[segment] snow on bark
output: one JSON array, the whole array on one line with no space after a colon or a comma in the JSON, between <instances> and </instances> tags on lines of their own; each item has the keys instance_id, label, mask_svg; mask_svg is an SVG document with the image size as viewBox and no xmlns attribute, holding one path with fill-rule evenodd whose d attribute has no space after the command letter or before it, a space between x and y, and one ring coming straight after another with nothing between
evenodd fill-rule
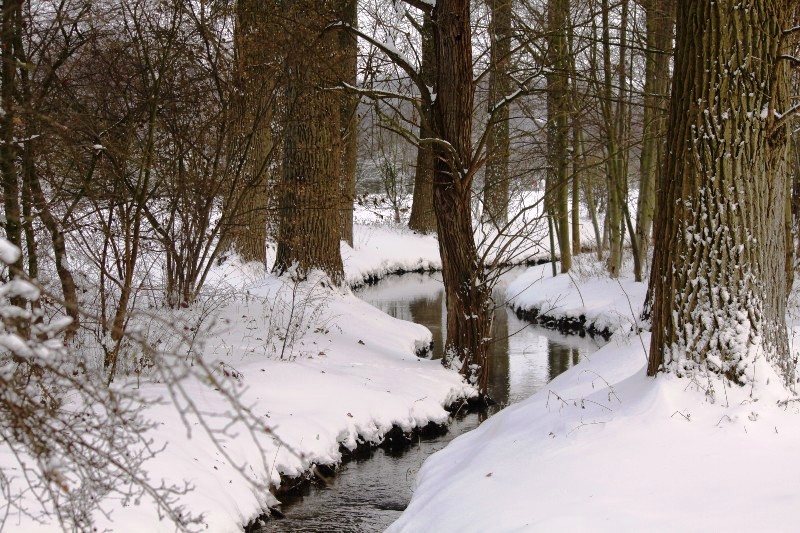
<instances>
[{"instance_id":1,"label":"snow on bark","mask_svg":"<svg viewBox=\"0 0 800 533\"><path fill-rule=\"evenodd\" d=\"M723 374L737 383L751 382L754 361L762 356L780 368L788 384L794 381L794 362L790 360L784 320L786 301L784 210L787 187L786 156L788 133L769 111L787 108L786 70L779 62L783 11L772 2L750 1L748 9L739 9L733 1L684 5L679 8L674 90L668 136L669 153L665 181L667 201L658 221L656 242L665 244L655 255L651 288L654 292L653 339L649 372L653 374L660 368L690 377L707 371Z\"/></svg>"}]
</instances>

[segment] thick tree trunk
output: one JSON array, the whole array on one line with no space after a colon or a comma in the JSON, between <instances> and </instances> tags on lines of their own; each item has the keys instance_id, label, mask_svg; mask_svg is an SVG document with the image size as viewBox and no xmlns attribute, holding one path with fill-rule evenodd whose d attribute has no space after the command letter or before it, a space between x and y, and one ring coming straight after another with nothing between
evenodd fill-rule
<instances>
[{"instance_id":1,"label":"thick tree trunk","mask_svg":"<svg viewBox=\"0 0 800 533\"><path fill-rule=\"evenodd\" d=\"M280 215L277 256L274 270L278 275L292 270L301 280L313 269L322 269L336 285L342 283L344 278L339 240L340 175L342 157L340 121L341 101L339 92L325 89L337 83L341 53L337 32L323 30L338 17L337 5L331 0L322 3L305 0L286 1L292 26L292 40L296 48L288 53L285 60L287 114L285 128L283 174L280 186Z\"/></svg>"},{"instance_id":2,"label":"thick tree trunk","mask_svg":"<svg viewBox=\"0 0 800 533\"><path fill-rule=\"evenodd\" d=\"M233 106L236 123L235 152L242 160L241 172L236 173L225 200L227 221L223 237L228 239L244 261L254 261L266 265L266 246L269 206L269 188L268 169L273 150L272 125L274 106L275 81L277 72L274 44L268 37L267 25L274 13L270 3L259 0L239 0L236 7L237 23L235 31L237 80L239 91Z\"/></svg>"},{"instance_id":3,"label":"thick tree trunk","mask_svg":"<svg viewBox=\"0 0 800 533\"><path fill-rule=\"evenodd\" d=\"M354 202L356 194L356 178L358 138L358 130L357 109L359 100L357 96L345 91L341 97L341 109L340 113L342 142L342 161L340 191L340 223L341 239L353 246L353 224ZM357 58L358 50L356 36L346 31L340 31L339 36L342 58L340 62L342 69L340 81L353 86L357 85ZM340 0L341 20L353 27L357 27L357 0Z\"/></svg>"},{"instance_id":4,"label":"thick tree trunk","mask_svg":"<svg viewBox=\"0 0 800 533\"><path fill-rule=\"evenodd\" d=\"M781 370L788 384L794 382L795 363L790 356L785 325L786 290L784 217L787 171L788 123L780 118L788 106L788 63L779 59L782 49L782 30L788 27L789 4L770 0L719 0L715 2L679 2L677 17L677 46L668 134L668 158L664 177L665 201L656 221L656 250L651 278L653 331L648 374L663 370L685 375L710 372L723 374L739 384L753 379L753 360L764 356Z\"/></svg>"},{"instance_id":5,"label":"thick tree trunk","mask_svg":"<svg viewBox=\"0 0 800 533\"><path fill-rule=\"evenodd\" d=\"M433 206L433 188L434 148L430 141L424 139L431 139L434 135L432 131L433 123L432 111L426 102L421 102L420 128L419 135L421 141L418 147L415 171L415 179L412 206L409 221L409 228L423 233L431 233L436 231L436 219ZM422 53L421 76L426 85L433 87L436 77L436 54L434 40L434 25L430 16L424 15L422 30Z\"/></svg>"},{"instance_id":6,"label":"thick tree trunk","mask_svg":"<svg viewBox=\"0 0 800 533\"><path fill-rule=\"evenodd\" d=\"M473 234L470 203L472 173L465 171L471 156L471 126L474 89L473 84L469 0L438 0L433 13L436 25L435 40L437 67L435 90L437 96L432 107L436 137L444 142L435 142L434 204L437 221L447 308L447 327L446 364L460 360L462 373L476 383L481 392L486 392L488 383L488 368L487 359L491 309L489 303L490 296L483 268L479 261Z\"/></svg>"},{"instance_id":7,"label":"thick tree trunk","mask_svg":"<svg viewBox=\"0 0 800 533\"><path fill-rule=\"evenodd\" d=\"M489 0L488 4L491 12L491 21L489 26L490 50L489 83L489 110L490 116L486 146L487 156L483 197L483 220L500 228L506 224L508 217L509 184L509 107L502 100L512 92L512 85L510 75L512 0Z\"/></svg>"}]
</instances>

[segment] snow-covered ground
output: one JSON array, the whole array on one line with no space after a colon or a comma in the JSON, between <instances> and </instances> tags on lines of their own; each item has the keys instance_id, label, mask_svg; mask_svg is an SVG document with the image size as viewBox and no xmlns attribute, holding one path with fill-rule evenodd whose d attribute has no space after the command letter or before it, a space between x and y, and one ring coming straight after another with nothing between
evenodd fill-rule
<instances>
[{"instance_id":1,"label":"snow-covered ground","mask_svg":"<svg viewBox=\"0 0 800 533\"><path fill-rule=\"evenodd\" d=\"M163 424L156 441L168 444L165 450L147 465L153 474L173 483L187 481L195 488L182 500L188 511L204 515L203 522L209 531L238 531L276 501L265 491L260 492L240 475L235 466L243 466L250 480L279 486L281 475L296 476L306 473L314 465L336 465L341 459L340 444L352 450L359 442L378 443L394 425L406 430L447 421L446 405L474 393L456 374L443 368L439 362L417 358L415 352L430 343L430 333L423 327L391 318L350 294L305 284L297 288L280 279L266 278L248 288L251 298L224 307L219 320L230 325L204 344L206 356L226 362L223 370L234 374L241 385L241 401L267 420L273 435L259 435L255 440L247 434L221 442L230 458L225 458L196 426L189 439L174 407L165 405L152 409L149 416ZM139 507L116 510L110 527L116 531L172 531L173 525L159 521L145 501ZM306 313L306 319L295 322L308 330L300 331L281 359L282 336L293 324L275 325L275 305L291 305L291 295L297 290L301 291L295 311ZM208 417L223 416L228 404L203 383L186 383L195 401ZM161 386L152 383L145 388L148 395L164 394ZM280 310L284 320L289 308Z\"/></svg>"},{"instance_id":2,"label":"snow-covered ground","mask_svg":"<svg viewBox=\"0 0 800 533\"><path fill-rule=\"evenodd\" d=\"M742 388L718 377L691 380L663 374L651 379L645 375L650 333L636 334L628 327L618 328L609 344L560 376L534 396L500 412L471 433L461 436L425 462L417 477L417 486L410 505L389 532L569 531L797 531L797 483L800 467L796 457L800 444L800 407L769 364L760 359L748 375L753 384ZM590 276L579 281L564 275L554 278L533 268L508 287L518 305L552 307L552 311L575 317L582 313L611 325L622 323L624 317L638 314L645 294L631 280L609 283ZM790 314L791 340L799 334L795 296Z\"/></svg>"},{"instance_id":3,"label":"snow-covered ground","mask_svg":"<svg viewBox=\"0 0 800 533\"><path fill-rule=\"evenodd\" d=\"M166 385L134 377L117 379L114 386L138 388L144 398L166 400L147 409L144 414L159 425L152 435L154 449L165 446L163 451L144 465L153 485L191 485L191 490L179 500L187 514L202 515L201 529L217 532L238 531L276 502L265 486L279 486L282 476L306 475L316 465L336 465L341 459L340 446L351 449L361 442L378 443L394 425L406 431L447 420L446 406L476 393L455 371L445 369L439 362L417 357L430 344L431 334L425 327L393 318L356 298L349 289L330 288L322 275L300 284L271 276L259 265L241 263L231 256L212 271L205 291L211 299L198 304L203 310L178 310L173 322L186 332L200 331L191 356L201 356L253 414L265 421L270 431L254 434L241 422L227 426L234 415L227 397L193 374L180 384L187 396L178 399L179 411ZM436 239L398 228L357 225L353 248L342 244L348 282L354 285L396 271L440 268ZM175 531L175 525L161 518L146 496L134 505L125 506L117 499L102 502L109 516L96 515L97 526L115 531ZM4 526L15 531L53 531L55 523L35 524L23 517L10 516ZM0 462L6 466L14 461L0 448ZM183 420L189 410L204 413L203 422L190 414ZM212 442L204 423L217 435L217 446Z\"/></svg>"},{"instance_id":4,"label":"snow-covered ground","mask_svg":"<svg viewBox=\"0 0 800 533\"><path fill-rule=\"evenodd\" d=\"M117 380L116 386L138 388L145 399L164 398L166 402L148 407L147 416L159 425L152 435L154 448L166 448L145 466L153 484L181 485L188 483L192 490L180 499L185 513L202 516L202 526L211 531L237 531L277 502L264 487L280 485L282 477L306 474L316 465L336 465L341 459L340 446L351 448L361 441L377 443L393 425L406 430L447 420L446 405L476 393L454 372L445 369L437 362L417 358L416 352L430 343L431 332L420 326L394 319L357 299L348 290L327 288L323 277L299 285L267 275L262 265L244 264L230 256L210 273L205 292L216 296L197 305L202 309L175 310L175 326L189 318L184 330L198 335L193 351L218 371L216 375L270 430L255 434L240 422L227 426L232 414L229 400L196 374L181 383L186 395L179 411L164 384L134 378ZM533 292L521 290L548 276L549 266L532 268L506 290L516 306L545 308L565 314L581 313L612 325L633 325L643 291L623 280L627 295L622 299L614 286L589 272L554 278ZM355 227L354 247L341 244L347 282L353 287L392 272L441 269L436 237L416 234L403 228L360 221ZM102 502L107 515L96 514L97 526L117 531L173 531L175 525L161 519L147 498L125 507L119 499ZM9 516L4 527L17 531L52 531L53 523L35 524L20 516ZM644 361L639 341L619 335L615 343L627 343L614 360L631 351ZM425 494L428 475L424 470L420 494ZM11 459L0 449L0 460L5 466ZM204 412L203 420L196 419L189 411ZM410 524L408 530L432 531ZM216 445L209 436L209 429L217 435ZM578 298L572 288L581 287ZM190 322L202 318L202 326Z\"/></svg>"},{"instance_id":5,"label":"snow-covered ground","mask_svg":"<svg viewBox=\"0 0 800 533\"><path fill-rule=\"evenodd\" d=\"M479 253L486 263L518 264L550 257L548 226L543 210L543 190L522 190L515 192L510 200L508 225L498 228L490 223L480 224L480 205L473 205L473 221L474 237ZM358 233L369 238L371 233L368 228L374 228L376 233L372 241L382 242L384 236L393 231L403 233L409 232L406 226L407 218L403 219L401 227L387 222L393 219L393 213L389 203L380 201L381 196L369 196L362 205L356 205L354 216L356 237L353 242L357 251L365 246L359 244ZM580 230L582 247L594 248L596 239L588 211L582 205L580 216ZM435 257L430 256L426 250L422 250L421 258L439 265L438 252L434 244ZM634 192L628 199L634 213L637 196ZM397 253L388 246L383 246L384 250L390 253L390 257L396 257ZM409 208L402 213L405 218L410 214L410 197L406 204ZM343 257L348 254L348 249L342 248ZM435 236L430 237L435 243ZM392 242L390 237L387 244Z\"/></svg>"},{"instance_id":6,"label":"snow-covered ground","mask_svg":"<svg viewBox=\"0 0 800 533\"><path fill-rule=\"evenodd\" d=\"M401 272L441 270L441 262L436 235L420 235L405 227L371 224L354 224L354 232L353 247L348 246L344 241L340 246L345 269L346 280L352 286L358 286L371 279L380 278L388 274Z\"/></svg>"},{"instance_id":7,"label":"snow-covered ground","mask_svg":"<svg viewBox=\"0 0 800 533\"><path fill-rule=\"evenodd\" d=\"M506 298L512 308L528 312L534 312L540 317L557 321L567 319L581 322L584 328L613 333L617 331L628 332L637 330L647 288L647 283L637 283L630 276L616 280L610 279L591 254L575 257L572 272L552 277L552 266L548 264L531 267L509 284L506 290Z\"/></svg>"}]
</instances>

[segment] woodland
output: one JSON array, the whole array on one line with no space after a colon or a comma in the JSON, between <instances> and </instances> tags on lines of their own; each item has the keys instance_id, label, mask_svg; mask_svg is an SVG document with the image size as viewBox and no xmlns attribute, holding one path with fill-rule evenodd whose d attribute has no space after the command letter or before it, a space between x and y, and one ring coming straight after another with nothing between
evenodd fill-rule
<instances>
[{"instance_id":1,"label":"woodland","mask_svg":"<svg viewBox=\"0 0 800 533\"><path fill-rule=\"evenodd\" d=\"M287 480L318 477L320 464L336 470L345 451L453 420L454 405L477 411L497 403L490 389L494 344L502 340L495 313L507 308L529 322L608 340L594 358L563 373L564 386L584 369L602 380L568 386L586 399L599 387L621 404L620 418L654 390L694 406L749 405L762 393L787 426L786 443L800 442L796 336L800 306L795 279L800 249L800 8L791 0L237 0L2 0L0 42L0 530L237 530L274 519ZM493 436L481 426L420 469L419 488L392 531L463 530L473 527L469 495L440 489L443 466L478 458ZM399 321L361 302L355 289L407 272L435 272L444 289L440 339L424 327ZM591 522L528 522L512 513L495 530L558 528L594 529ZM525 404L552 414L553 403L585 407L550 387ZM555 421L531 415L514 423L556 436ZM179 460L198 449L206 458L198 478ZM577 428L605 424L592 411L565 418ZM714 411L707 416L734 425L752 414ZM525 456L546 458L546 446L529 435ZM389 400L355 392L352 380L363 379ZM639 521L612 525L646 527L657 517L642 512ZM506 485L539 494L521 478ZM484 460L500 472L501 450ZM692 418L678 406L665 419ZM439 342L443 357L431 360L430 345Z\"/></svg>"}]
</instances>

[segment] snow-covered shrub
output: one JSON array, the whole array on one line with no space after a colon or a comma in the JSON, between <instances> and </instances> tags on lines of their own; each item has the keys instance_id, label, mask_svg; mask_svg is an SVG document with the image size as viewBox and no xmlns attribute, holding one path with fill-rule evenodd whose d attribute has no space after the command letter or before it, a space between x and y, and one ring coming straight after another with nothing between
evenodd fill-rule
<instances>
[{"instance_id":1,"label":"snow-covered shrub","mask_svg":"<svg viewBox=\"0 0 800 533\"><path fill-rule=\"evenodd\" d=\"M230 457L222 442L234 438L253 442L255 454L249 457L249 463L268 463L266 455L258 456L264 434L279 442L267 425L239 401L244 387L237 373L218 361L209 361L188 351L196 345L198 334L170 317L151 316L151 325L158 323L166 338L168 330L172 350L157 348L147 342L154 336L143 328L132 327L126 332L125 343L149 362L149 382L158 384L158 394L128 378L110 382L101 367L89 365L73 343L64 344L62 331L68 324L67 319L49 319L38 304L46 294L35 281L16 277L0 284L0 501L0 531L8 520L34 521L49 525L58 524L65 530L91 531L99 517L108 515L110 508L143 504L157 507L159 515L179 531L196 530L201 517L190 515L180 503L191 487L150 478L146 464L164 449L155 443L154 431L164 429L149 418L152 410L173 408L184 431L205 434L218 454L260 492L266 491L266 484L245 474L245 465ZM217 395L221 414L209 415L196 402L198 392L206 397L206 389ZM20 251L0 237L0 261L8 265L18 259ZM25 306L12 305L12 298L24 298ZM187 313L187 317L202 321L202 313Z\"/></svg>"},{"instance_id":2,"label":"snow-covered shrub","mask_svg":"<svg viewBox=\"0 0 800 533\"><path fill-rule=\"evenodd\" d=\"M102 375L88 370L77 353L64 345L58 333L69 324L67 320L46 321L35 305L33 310L12 305L10 299L17 296L34 303L40 297L40 289L28 280L15 278L0 285L0 485L7 507L0 517L19 514L37 520L58 521L63 528L78 531L90 531L93 522L92 515L103 497L114 494L125 503L135 504L145 493L156 502L160 511L182 528L190 526L193 519L183 513L178 503L178 497L186 492L187 487L154 485L143 472L142 464L157 453L145 434L154 426L143 415L146 405L132 390L107 386ZM3 249L18 254L4 239L0 239ZM4 253L3 260L16 259Z\"/></svg>"}]
</instances>

